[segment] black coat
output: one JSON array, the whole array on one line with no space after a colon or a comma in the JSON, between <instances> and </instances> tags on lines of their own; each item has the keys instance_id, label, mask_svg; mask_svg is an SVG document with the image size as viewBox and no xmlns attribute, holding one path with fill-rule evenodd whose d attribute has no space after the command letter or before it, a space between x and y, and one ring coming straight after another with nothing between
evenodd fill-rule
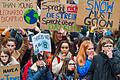
<instances>
[{"instance_id":1,"label":"black coat","mask_svg":"<svg viewBox=\"0 0 120 80\"><path fill-rule=\"evenodd\" d=\"M116 77L117 74L120 74L120 59L119 59L115 57L112 58L108 58L108 56L101 52L97 55L95 56L94 56L92 64L88 72L87 77L88 79L86 80L117 80Z\"/></svg>"}]
</instances>

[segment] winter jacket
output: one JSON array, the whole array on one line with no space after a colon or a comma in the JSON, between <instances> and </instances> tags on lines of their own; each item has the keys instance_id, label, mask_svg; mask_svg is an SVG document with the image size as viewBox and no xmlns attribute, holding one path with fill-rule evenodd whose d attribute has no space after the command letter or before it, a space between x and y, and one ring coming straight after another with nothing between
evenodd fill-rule
<instances>
[{"instance_id":1,"label":"winter jacket","mask_svg":"<svg viewBox=\"0 0 120 80\"><path fill-rule=\"evenodd\" d=\"M120 73L120 60L119 59L115 57L111 58L108 58L108 56L102 52L101 51L98 55L94 56L92 63L87 75L87 80L117 80L116 77L116 75Z\"/></svg>"},{"instance_id":2,"label":"winter jacket","mask_svg":"<svg viewBox=\"0 0 120 80\"><path fill-rule=\"evenodd\" d=\"M52 71L54 75L54 80L71 80L79 78L78 77L77 73L76 66L74 59L74 58L70 52L67 53L69 54L67 54L65 59L64 60L63 62L62 59L62 55L64 54L60 53L59 54L59 55L55 57L54 58L52 64ZM68 65L71 65L69 64L74 64L74 68L76 68L72 71L68 70Z\"/></svg>"},{"instance_id":3,"label":"winter jacket","mask_svg":"<svg viewBox=\"0 0 120 80\"><path fill-rule=\"evenodd\" d=\"M48 67L39 68L35 65L37 64L33 64L29 69L28 72L28 76L27 80L53 80L53 77L51 72Z\"/></svg>"},{"instance_id":4,"label":"winter jacket","mask_svg":"<svg viewBox=\"0 0 120 80\"><path fill-rule=\"evenodd\" d=\"M59 55L55 57L54 58L52 62L52 72L55 74L59 74L60 71L63 65L62 57L62 53L59 53ZM71 59L72 55L70 52L65 56L70 59Z\"/></svg>"},{"instance_id":5,"label":"winter jacket","mask_svg":"<svg viewBox=\"0 0 120 80\"><path fill-rule=\"evenodd\" d=\"M28 74L28 70L32 64L31 60L29 60L24 67L22 74L21 72L22 79L20 80L27 80Z\"/></svg>"},{"instance_id":6,"label":"winter jacket","mask_svg":"<svg viewBox=\"0 0 120 80\"><path fill-rule=\"evenodd\" d=\"M84 78L87 73L92 63L92 61L87 59L85 64L81 67L80 65L77 65L77 70L80 75L80 80L82 80L83 76Z\"/></svg>"},{"instance_id":7,"label":"winter jacket","mask_svg":"<svg viewBox=\"0 0 120 80\"><path fill-rule=\"evenodd\" d=\"M120 52L118 48L114 48L112 51L113 53L113 57L115 57L119 59L120 61Z\"/></svg>"}]
</instances>

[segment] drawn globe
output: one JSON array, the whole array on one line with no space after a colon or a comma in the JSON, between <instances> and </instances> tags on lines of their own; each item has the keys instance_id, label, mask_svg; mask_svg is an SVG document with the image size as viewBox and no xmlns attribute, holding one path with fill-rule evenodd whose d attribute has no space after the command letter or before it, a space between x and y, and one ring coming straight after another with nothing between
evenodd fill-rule
<instances>
[{"instance_id":1,"label":"drawn globe","mask_svg":"<svg viewBox=\"0 0 120 80\"><path fill-rule=\"evenodd\" d=\"M24 14L24 18L25 22L29 24L33 24L36 23L39 17L37 11L36 11L33 9L30 9L26 10Z\"/></svg>"}]
</instances>

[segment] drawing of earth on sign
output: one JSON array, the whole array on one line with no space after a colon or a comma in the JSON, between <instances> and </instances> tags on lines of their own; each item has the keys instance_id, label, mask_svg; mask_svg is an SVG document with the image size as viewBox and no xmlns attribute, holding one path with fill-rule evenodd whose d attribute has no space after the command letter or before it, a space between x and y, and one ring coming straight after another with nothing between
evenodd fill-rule
<instances>
[{"instance_id":1,"label":"drawing of earth on sign","mask_svg":"<svg viewBox=\"0 0 120 80\"><path fill-rule=\"evenodd\" d=\"M25 22L29 24L33 24L36 23L39 17L37 11L36 11L33 9L30 9L26 10L24 14L24 18Z\"/></svg>"}]
</instances>

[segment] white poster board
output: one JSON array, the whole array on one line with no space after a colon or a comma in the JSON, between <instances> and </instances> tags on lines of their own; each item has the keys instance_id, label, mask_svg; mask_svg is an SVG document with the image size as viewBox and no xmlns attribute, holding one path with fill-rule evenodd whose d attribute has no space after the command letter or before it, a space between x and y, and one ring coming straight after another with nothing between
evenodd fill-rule
<instances>
[{"instance_id":1,"label":"white poster board","mask_svg":"<svg viewBox=\"0 0 120 80\"><path fill-rule=\"evenodd\" d=\"M45 33L40 33L36 34L36 35L32 37L33 46L34 50L34 53L37 54L41 52L42 51L46 51L51 52L51 46L50 35Z\"/></svg>"}]
</instances>

